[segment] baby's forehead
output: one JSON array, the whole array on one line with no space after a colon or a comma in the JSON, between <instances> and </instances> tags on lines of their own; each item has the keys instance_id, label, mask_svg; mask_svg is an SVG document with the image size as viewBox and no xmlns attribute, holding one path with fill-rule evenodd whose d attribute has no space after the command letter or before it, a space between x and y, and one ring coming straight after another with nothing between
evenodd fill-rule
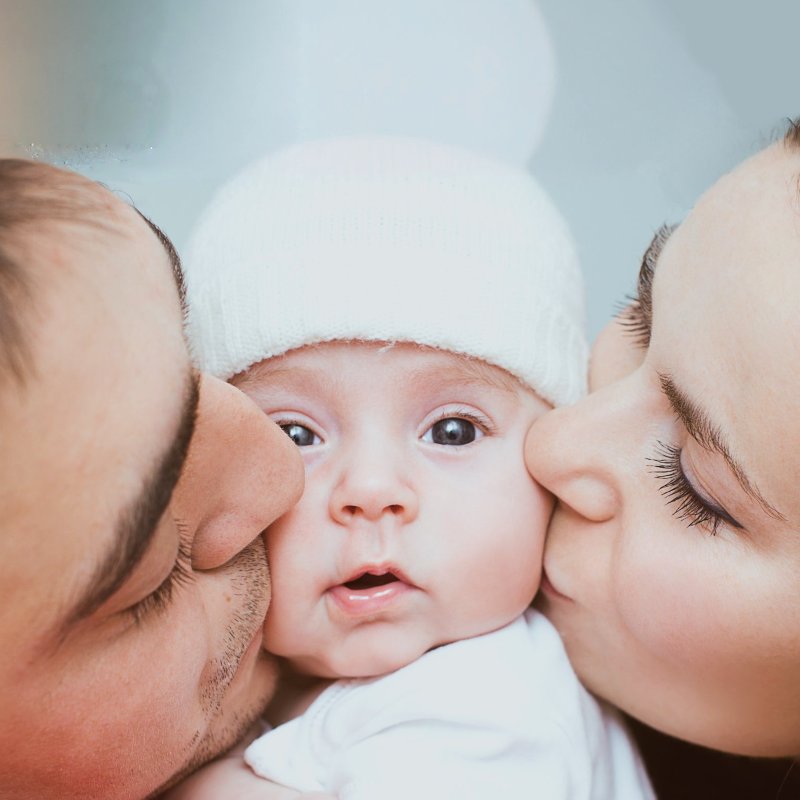
<instances>
[{"instance_id":1,"label":"baby's forehead","mask_svg":"<svg viewBox=\"0 0 800 800\"><path fill-rule=\"evenodd\" d=\"M339 374L349 366L362 365L376 372L389 368L403 376L409 389L434 378L440 382L480 385L517 396L520 392L539 397L532 388L503 368L469 355L411 342L397 342L346 340L307 345L276 356L259 361L233 378L231 382L243 389L256 385L266 385L326 373Z\"/></svg>"}]
</instances>

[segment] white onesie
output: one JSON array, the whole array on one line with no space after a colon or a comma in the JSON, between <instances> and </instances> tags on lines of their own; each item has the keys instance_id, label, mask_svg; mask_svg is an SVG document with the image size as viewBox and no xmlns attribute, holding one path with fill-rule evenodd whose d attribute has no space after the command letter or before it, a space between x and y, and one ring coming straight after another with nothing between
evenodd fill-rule
<instances>
[{"instance_id":1,"label":"white onesie","mask_svg":"<svg viewBox=\"0 0 800 800\"><path fill-rule=\"evenodd\" d=\"M379 678L339 680L326 689L303 715L264 734L247 748L245 760L257 774L299 790L331 792L341 800L409 800L416 798L475 800L534 798L542 800L636 800L655 797L630 737L614 712L594 699L579 683L567 659L559 634L541 614L532 610L499 631L433 649L406 667Z\"/></svg>"}]
</instances>

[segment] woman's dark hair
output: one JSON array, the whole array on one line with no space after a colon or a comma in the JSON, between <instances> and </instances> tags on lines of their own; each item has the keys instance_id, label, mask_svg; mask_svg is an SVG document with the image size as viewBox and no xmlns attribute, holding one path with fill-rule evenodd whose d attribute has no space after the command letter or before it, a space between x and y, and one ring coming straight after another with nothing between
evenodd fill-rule
<instances>
[{"instance_id":1,"label":"woman's dark hair","mask_svg":"<svg viewBox=\"0 0 800 800\"><path fill-rule=\"evenodd\" d=\"M784 136L784 142L791 147L800 148L800 117L796 117L796 118L788 120L788 127Z\"/></svg>"}]
</instances>

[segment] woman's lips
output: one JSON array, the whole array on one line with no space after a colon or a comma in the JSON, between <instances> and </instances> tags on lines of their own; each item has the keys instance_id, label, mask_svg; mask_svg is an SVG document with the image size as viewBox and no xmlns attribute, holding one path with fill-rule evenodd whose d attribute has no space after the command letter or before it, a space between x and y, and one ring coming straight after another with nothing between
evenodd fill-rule
<instances>
[{"instance_id":1,"label":"woman's lips","mask_svg":"<svg viewBox=\"0 0 800 800\"><path fill-rule=\"evenodd\" d=\"M358 570L347 580L330 588L328 592L337 607L349 617L360 617L371 616L386 610L398 602L414 588L396 568L382 567L366 567Z\"/></svg>"},{"instance_id":2,"label":"woman's lips","mask_svg":"<svg viewBox=\"0 0 800 800\"><path fill-rule=\"evenodd\" d=\"M572 603L571 598L570 598L559 591L551 582L545 569L543 567L542 572L542 576L540 584L540 589L548 598L553 599L565 600Z\"/></svg>"}]
</instances>

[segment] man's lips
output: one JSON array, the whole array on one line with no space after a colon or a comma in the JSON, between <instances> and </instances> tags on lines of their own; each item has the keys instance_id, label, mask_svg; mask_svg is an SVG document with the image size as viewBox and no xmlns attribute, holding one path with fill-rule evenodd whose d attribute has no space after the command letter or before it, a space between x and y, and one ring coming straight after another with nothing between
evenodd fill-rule
<instances>
[{"instance_id":1,"label":"man's lips","mask_svg":"<svg viewBox=\"0 0 800 800\"><path fill-rule=\"evenodd\" d=\"M337 608L348 616L354 617L371 616L392 606L408 593L417 587L409 581L401 571L392 565L366 565L355 570L342 583L332 586L328 591Z\"/></svg>"}]
</instances>

